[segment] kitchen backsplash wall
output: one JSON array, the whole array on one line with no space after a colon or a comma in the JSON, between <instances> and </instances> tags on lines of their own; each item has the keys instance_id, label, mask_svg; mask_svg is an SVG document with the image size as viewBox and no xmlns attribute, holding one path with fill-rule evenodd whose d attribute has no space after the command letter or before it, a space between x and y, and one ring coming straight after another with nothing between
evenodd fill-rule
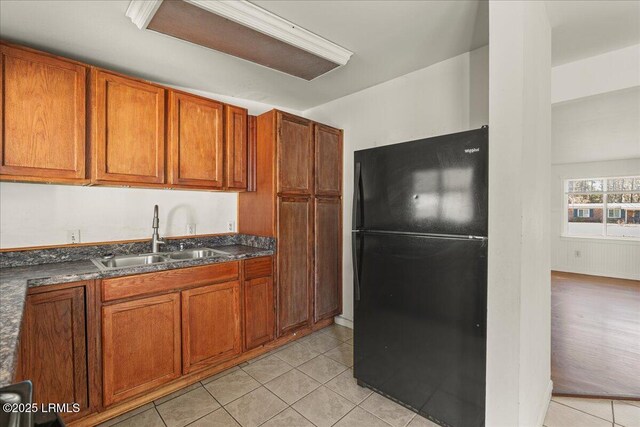
<instances>
[{"instance_id":1,"label":"kitchen backsplash wall","mask_svg":"<svg viewBox=\"0 0 640 427\"><path fill-rule=\"evenodd\" d=\"M196 235L226 233L231 222L237 231L237 193L227 193L131 188L89 187L1 182L0 187L0 249L63 244L69 243L69 232L80 230L80 243L150 238L152 233L153 205L159 204L160 236L187 236L187 224L196 224Z\"/></svg>"}]
</instances>

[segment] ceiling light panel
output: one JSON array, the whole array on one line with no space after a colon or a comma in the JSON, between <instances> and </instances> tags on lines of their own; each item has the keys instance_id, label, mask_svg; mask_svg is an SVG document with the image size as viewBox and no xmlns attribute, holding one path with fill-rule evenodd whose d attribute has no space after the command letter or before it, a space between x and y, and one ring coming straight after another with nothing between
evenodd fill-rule
<instances>
[{"instance_id":1,"label":"ceiling light panel","mask_svg":"<svg viewBox=\"0 0 640 427\"><path fill-rule=\"evenodd\" d=\"M147 29L159 32L248 60L307 80L311 80L339 66L346 64L353 53L334 43L304 29L247 1L178 0L132 0L126 14L139 29Z\"/></svg>"}]
</instances>

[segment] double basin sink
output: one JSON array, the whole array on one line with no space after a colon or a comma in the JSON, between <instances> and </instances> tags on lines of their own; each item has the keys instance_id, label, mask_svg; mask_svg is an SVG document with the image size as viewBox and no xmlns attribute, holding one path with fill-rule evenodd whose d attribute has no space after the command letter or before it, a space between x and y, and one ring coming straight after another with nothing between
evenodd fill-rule
<instances>
[{"instance_id":1,"label":"double basin sink","mask_svg":"<svg viewBox=\"0 0 640 427\"><path fill-rule=\"evenodd\" d=\"M194 260L214 257L227 256L232 255L225 251L208 248L195 248L172 252L154 254L150 253L133 255L111 256L107 256L92 259L92 262L102 270L109 270L113 269L149 265L187 260Z\"/></svg>"}]
</instances>

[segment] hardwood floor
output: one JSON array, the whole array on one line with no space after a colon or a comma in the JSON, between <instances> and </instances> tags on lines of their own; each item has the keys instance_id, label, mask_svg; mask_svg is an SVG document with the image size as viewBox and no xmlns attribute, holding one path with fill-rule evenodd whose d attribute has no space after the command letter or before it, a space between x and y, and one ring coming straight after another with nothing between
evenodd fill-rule
<instances>
[{"instance_id":1,"label":"hardwood floor","mask_svg":"<svg viewBox=\"0 0 640 427\"><path fill-rule=\"evenodd\" d=\"M551 341L551 363L554 394L631 398L640 398L640 281L608 278L557 272L552 272L551 321L552 326Z\"/></svg>"}]
</instances>

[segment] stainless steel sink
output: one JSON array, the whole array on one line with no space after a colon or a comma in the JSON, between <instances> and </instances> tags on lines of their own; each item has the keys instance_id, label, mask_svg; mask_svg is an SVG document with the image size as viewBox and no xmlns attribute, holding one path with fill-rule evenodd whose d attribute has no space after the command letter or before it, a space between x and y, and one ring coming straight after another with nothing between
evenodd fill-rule
<instances>
[{"instance_id":1,"label":"stainless steel sink","mask_svg":"<svg viewBox=\"0 0 640 427\"><path fill-rule=\"evenodd\" d=\"M141 254L139 255L134 255L118 256L107 258L93 259L92 261L100 268L109 268L107 269L130 267L148 265L162 263L170 261L166 256L154 254Z\"/></svg>"},{"instance_id":2,"label":"stainless steel sink","mask_svg":"<svg viewBox=\"0 0 640 427\"><path fill-rule=\"evenodd\" d=\"M192 249L169 253L168 257L175 260L198 259L211 257L216 256L226 256L230 254L228 252L207 248L195 248L197 249Z\"/></svg>"},{"instance_id":3,"label":"stainless steel sink","mask_svg":"<svg viewBox=\"0 0 640 427\"><path fill-rule=\"evenodd\" d=\"M185 260L202 259L217 256L229 256L230 253L220 250L208 248L195 248L167 253L130 255L114 256L110 256L92 259L92 262L102 270L109 270L113 269L149 265L162 263L175 262Z\"/></svg>"}]
</instances>

